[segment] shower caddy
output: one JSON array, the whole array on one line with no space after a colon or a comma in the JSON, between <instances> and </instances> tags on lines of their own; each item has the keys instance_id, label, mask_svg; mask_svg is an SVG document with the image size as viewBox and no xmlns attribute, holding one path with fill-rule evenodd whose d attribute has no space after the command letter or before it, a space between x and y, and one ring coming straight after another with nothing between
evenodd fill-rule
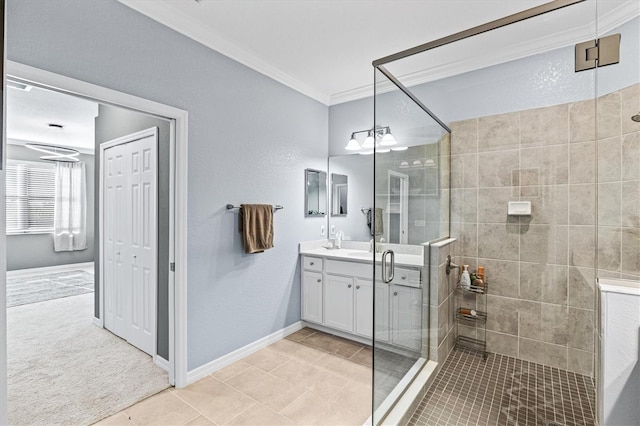
<instances>
[{"instance_id":1,"label":"shower caddy","mask_svg":"<svg viewBox=\"0 0 640 426\"><path fill-rule=\"evenodd\" d=\"M456 338L456 347L481 353L485 361L487 357L486 344L486 330L487 312L486 314L488 284L485 282L482 287L472 285L467 288L462 286L458 280L457 287L457 302L456 321L458 326L463 325L464 326L475 328L475 338L461 335L458 327L458 334ZM462 307L467 305L470 297L474 298L475 309ZM466 299L467 303L464 303Z\"/></svg>"}]
</instances>

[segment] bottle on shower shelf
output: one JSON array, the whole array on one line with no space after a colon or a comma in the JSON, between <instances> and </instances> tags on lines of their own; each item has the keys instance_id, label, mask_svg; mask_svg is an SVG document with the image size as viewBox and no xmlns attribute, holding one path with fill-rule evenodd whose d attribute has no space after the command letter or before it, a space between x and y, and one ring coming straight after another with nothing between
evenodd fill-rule
<instances>
[{"instance_id":1,"label":"bottle on shower shelf","mask_svg":"<svg viewBox=\"0 0 640 426\"><path fill-rule=\"evenodd\" d=\"M460 284L462 288L466 289L470 289L471 287L471 281L470 276L468 270L469 265L463 265L463 267L460 280Z\"/></svg>"}]
</instances>

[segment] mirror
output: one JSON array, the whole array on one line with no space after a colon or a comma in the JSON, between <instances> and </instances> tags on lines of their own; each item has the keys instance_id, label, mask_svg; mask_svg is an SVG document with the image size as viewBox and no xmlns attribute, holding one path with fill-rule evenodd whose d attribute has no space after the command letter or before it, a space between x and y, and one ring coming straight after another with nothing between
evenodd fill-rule
<instances>
[{"instance_id":1,"label":"mirror","mask_svg":"<svg viewBox=\"0 0 640 426\"><path fill-rule=\"evenodd\" d=\"M331 195L332 203L331 216L347 216L348 183L348 177L345 175L333 173L331 175Z\"/></svg>"},{"instance_id":2,"label":"mirror","mask_svg":"<svg viewBox=\"0 0 640 426\"><path fill-rule=\"evenodd\" d=\"M326 185L327 187L327 173L323 171L311 169L305 169L305 217L314 217L325 216L326 212L327 196Z\"/></svg>"}]
</instances>

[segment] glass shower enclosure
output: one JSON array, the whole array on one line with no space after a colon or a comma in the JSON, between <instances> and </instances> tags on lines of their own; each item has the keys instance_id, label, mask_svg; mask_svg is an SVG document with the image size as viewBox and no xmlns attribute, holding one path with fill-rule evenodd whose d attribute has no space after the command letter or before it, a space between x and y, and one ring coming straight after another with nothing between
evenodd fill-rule
<instances>
[{"instance_id":1,"label":"glass shower enclosure","mask_svg":"<svg viewBox=\"0 0 640 426\"><path fill-rule=\"evenodd\" d=\"M399 88L393 81L393 77L376 69L375 117L374 196L376 245L383 251L382 267L375 269L376 288L374 302L373 410L372 423L377 424L381 422L429 358L429 294L429 263L430 243L449 237L449 154L450 130L431 113L421 102ZM404 254L421 255L422 265L408 265L401 260ZM419 273L419 279L406 278L412 274Z\"/></svg>"}]
</instances>

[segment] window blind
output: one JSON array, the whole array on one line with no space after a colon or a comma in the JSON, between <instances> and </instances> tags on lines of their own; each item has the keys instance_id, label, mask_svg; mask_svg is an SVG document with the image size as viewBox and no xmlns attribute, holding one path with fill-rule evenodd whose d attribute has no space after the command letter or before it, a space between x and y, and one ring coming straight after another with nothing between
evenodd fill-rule
<instances>
[{"instance_id":1,"label":"window blind","mask_svg":"<svg viewBox=\"0 0 640 426\"><path fill-rule=\"evenodd\" d=\"M54 215L55 181L55 169L47 164L16 162L7 163L6 176L6 226L7 234L32 233L44 233L53 231Z\"/></svg>"}]
</instances>

